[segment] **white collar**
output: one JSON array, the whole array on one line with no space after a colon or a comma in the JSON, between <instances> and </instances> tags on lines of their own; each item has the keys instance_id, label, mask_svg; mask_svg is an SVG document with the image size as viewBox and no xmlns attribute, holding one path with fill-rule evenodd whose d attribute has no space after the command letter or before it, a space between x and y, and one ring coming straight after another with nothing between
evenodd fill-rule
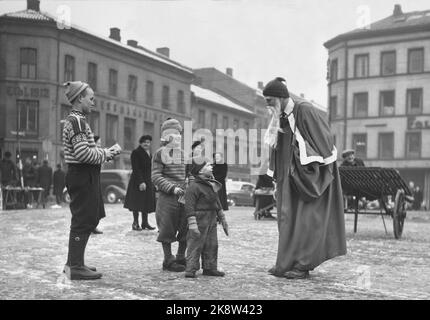
<instances>
[{"instance_id":1,"label":"white collar","mask_svg":"<svg viewBox=\"0 0 430 320\"><path fill-rule=\"evenodd\" d=\"M287 105L284 111L287 115L290 115L292 112L294 108L295 103L294 102L292 98L290 97Z\"/></svg>"}]
</instances>

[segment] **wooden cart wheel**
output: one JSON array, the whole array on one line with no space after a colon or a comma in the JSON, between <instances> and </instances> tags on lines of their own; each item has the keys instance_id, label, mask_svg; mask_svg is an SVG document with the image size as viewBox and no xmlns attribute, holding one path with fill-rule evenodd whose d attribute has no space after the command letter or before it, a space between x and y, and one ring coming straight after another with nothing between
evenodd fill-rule
<instances>
[{"instance_id":1,"label":"wooden cart wheel","mask_svg":"<svg viewBox=\"0 0 430 320\"><path fill-rule=\"evenodd\" d=\"M404 190L398 190L397 194L396 194L393 212L393 225L394 235L396 239L400 239L402 235L405 217L406 217L406 207L405 194Z\"/></svg>"}]
</instances>

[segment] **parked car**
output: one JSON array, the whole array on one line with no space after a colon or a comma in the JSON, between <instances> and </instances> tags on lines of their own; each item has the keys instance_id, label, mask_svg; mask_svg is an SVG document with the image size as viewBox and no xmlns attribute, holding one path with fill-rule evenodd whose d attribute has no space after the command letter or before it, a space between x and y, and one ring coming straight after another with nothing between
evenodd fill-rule
<instances>
[{"instance_id":1,"label":"parked car","mask_svg":"<svg viewBox=\"0 0 430 320\"><path fill-rule=\"evenodd\" d=\"M109 203L111 204L116 203L125 199L125 197L131 173L131 170L113 169L109 170L101 170L100 179L103 199L105 203ZM70 195L69 197L66 187L63 192L63 198L65 202L70 203Z\"/></svg>"},{"instance_id":2,"label":"parked car","mask_svg":"<svg viewBox=\"0 0 430 320\"><path fill-rule=\"evenodd\" d=\"M235 181L227 181L226 183L227 201L230 206L254 206L254 201L253 196L255 189L255 185L251 183L247 182Z\"/></svg>"}]
</instances>

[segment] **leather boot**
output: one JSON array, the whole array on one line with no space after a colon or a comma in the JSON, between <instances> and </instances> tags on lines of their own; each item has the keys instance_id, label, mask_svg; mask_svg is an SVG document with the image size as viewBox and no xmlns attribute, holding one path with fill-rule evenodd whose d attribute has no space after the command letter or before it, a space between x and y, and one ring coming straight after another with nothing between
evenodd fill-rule
<instances>
[{"instance_id":1,"label":"leather boot","mask_svg":"<svg viewBox=\"0 0 430 320\"><path fill-rule=\"evenodd\" d=\"M81 235L75 234L71 232L69 240L69 266L65 266L65 272L67 276L70 280L94 280L102 278L102 274L89 269L84 266L84 257L86 245L90 234Z\"/></svg>"},{"instance_id":2,"label":"leather boot","mask_svg":"<svg viewBox=\"0 0 430 320\"><path fill-rule=\"evenodd\" d=\"M70 258L71 254L70 247L70 242L73 237L74 239L74 235L70 234L69 239L69 249L67 261L64 267L63 272L64 274L66 271L66 267L69 268L70 268ZM83 262L84 267L92 271L97 271L96 267L89 266L85 265L85 262ZM88 237L86 240L85 246L88 241Z\"/></svg>"},{"instance_id":3,"label":"leather boot","mask_svg":"<svg viewBox=\"0 0 430 320\"><path fill-rule=\"evenodd\" d=\"M223 277L225 276L225 273L217 270L214 270L204 269L202 274L205 276Z\"/></svg>"}]
</instances>

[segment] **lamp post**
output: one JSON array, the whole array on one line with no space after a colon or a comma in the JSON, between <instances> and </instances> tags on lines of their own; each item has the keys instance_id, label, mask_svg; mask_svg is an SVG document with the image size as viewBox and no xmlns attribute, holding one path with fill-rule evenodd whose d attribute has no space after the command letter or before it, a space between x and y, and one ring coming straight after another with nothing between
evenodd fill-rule
<instances>
[{"instance_id":1,"label":"lamp post","mask_svg":"<svg viewBox=\"0 0 430 320\"><path fill-rule=\"evenodd\" d=\"M16 135L17 142L18 148L18 167L20 175L20 182L22 189L24 186L24 185L22 173L22 169L23 167L21 157L20 138L19 138L20 136L24 137L25 135L25 131L11 131L11 134Z\"/></svg>"}]
</instances>

